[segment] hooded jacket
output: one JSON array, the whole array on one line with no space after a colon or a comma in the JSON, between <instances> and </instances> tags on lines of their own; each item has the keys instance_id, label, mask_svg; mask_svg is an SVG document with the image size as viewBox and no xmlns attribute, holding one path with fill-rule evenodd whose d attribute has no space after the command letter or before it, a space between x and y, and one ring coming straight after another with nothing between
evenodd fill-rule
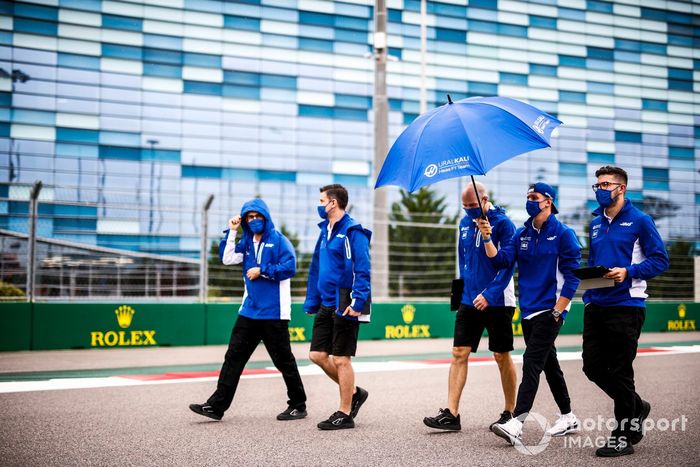
<instances>
[{"instance_id":1,"label":"hooded jacket","mask_svg":"<svg viewBox=\"0 0 700 467\"><path fill-rule=\"evenodd\" d=\"M245 283L245 289L239 314L252 319L274 319L289 320L291 316L291 294L290 279L296 274L296 258L294 249L290 241L275 228L266 203L261 199L254 199L245 203L241 209L243 236L237 243L235 231L232 236L230 229L224 230L225 235L219 246L219 256L224 264L238 264L242 262L242 271ZM261 240L256 246L254 240L254 235L245 219L246 214L253 211L263 214L265 222ZM261 276L252 281L246 276L246 272L253 267L261 267Z\"/></svg>"},{"instance_id":2,"label":"hooded jacket","mask_svg":"<svg viewBox=\"0 0 700 467\"><path fill-rule=\"evenodd\" d=\"M329 236L328 231L329 222L327 219L318 224L320 232L315 248L310 267L304 311L308 313L317 313L321 305L336 308L336 314L342 316L343 311L339 309L342 299L340 289L351 289L350 297L351 301L350 306L356 311L362 311L370 299L371 293L371 278L369 245L372 233L363 227L346 213L342 218L335 223ZM358 317L343 316L347 319L369 322L369 312Z\"/></svg>"},{"instance_id":3,"label":"hooded jacket","mask_svg":"<svg viewBox=\"0 0 700 467\"><path fill-rule=\"evenodd\" d=\"M646 281L664 272L669 266L669 258L663 242L651 217L634 207L628 199L623 206L611 223L604 214L603 209L599 208L593 212L594 218L591 222L589 232L590 250L588 262L589 266L620 267L627 267L628 274L626 280L611 287L586 290L583 296L584 304L593 303L601 307L618 306L645 307Z\"/></svg>"},{"instance_id":4,"label":"hooded jacket","mask_svg":"<svg viewBox=\"0 0 700 467\"><path fill-rule=\"evenodd\" d=\"M459 258L460 277L464 282L461 303L472 307L474 299L481 293L491 306L515 306L514 285L512 280L514 265L504 268L496 267L486 255L481 234L475 222L468 216L464 216L460 222L459 251L458 260ZM515 230L515 226L507 216L503 208L495 206L488 211L487 215L492 227L492 240L497 248L510 239Z\"/></svg>"},{"instance_id":5,"label":"hooded jacket","mask_svg":"<svg viewBox=\"0 0 700 467\"><path fill-rule=\"evenodd\" d=\"M536 312L553 308L560 296L572 300L580 281L572 272L580 265L581 247L574 231L557 219L552 213L538 230L532 225L532 218L528 219L523 226L518 229L512 237L491 260L499 267L507 267L517 262L518 267L519 303L523 319ZM566 317L570 305L562 314L562 318Z\"/></svg>"}]
</instances>

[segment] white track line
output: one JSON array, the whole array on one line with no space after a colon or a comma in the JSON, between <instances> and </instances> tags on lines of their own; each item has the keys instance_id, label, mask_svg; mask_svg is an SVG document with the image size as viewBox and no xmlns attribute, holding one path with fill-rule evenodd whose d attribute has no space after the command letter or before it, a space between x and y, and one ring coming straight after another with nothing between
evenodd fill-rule
<instances>
[{"instance_id":1,"label":"white track line","mask_svg":"<svg viewBox=\"0 0 700 467\"><path fill-rule=\"evenodd\" d=\"M0 393L12 393L50 390L83 389L180 383L193 383L218 381L217 377L186 378L157 380L142 380L131 378L127 376L112 376L108 377L60 378L37 381L22 381L0 382ZM432 363L425 361L402 361L389 360L377 362L354 362L353 366L355 373L366 373L434 369L450 367L448 362ZM684 346L654 347L652 352L641 350L637 357L660 356L694 353L700 353L700 345ZM315 376L324 374L316 365L305 365L299 367L300 375L305 376ZM563 361L581 360L581 352L558 352L558 360ZM276 378L282 375L278 373L242 375L242 379ZM484 366L495 365L495 360L471 361L469 366ZM522 362L522 355L513 355L513 361L518 363ZM266 369L274 370L274 366Z\"/></svg>"}]
</instances>

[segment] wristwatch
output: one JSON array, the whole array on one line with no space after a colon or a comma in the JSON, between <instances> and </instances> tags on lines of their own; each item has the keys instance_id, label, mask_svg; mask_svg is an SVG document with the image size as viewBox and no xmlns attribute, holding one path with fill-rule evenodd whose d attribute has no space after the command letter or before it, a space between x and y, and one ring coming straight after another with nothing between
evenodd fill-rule
<instances>
[{"instance_id":1,"label":"wristwatch","mask_svg":"<svg viewBox=\"0 0 700 467\"><path fill-rule=\"evenodd\" d=\"M552 309L552 313L551 313L554 318L559 318L561 316L562 312L553 308Z\"/></svg>"}]
</instances>

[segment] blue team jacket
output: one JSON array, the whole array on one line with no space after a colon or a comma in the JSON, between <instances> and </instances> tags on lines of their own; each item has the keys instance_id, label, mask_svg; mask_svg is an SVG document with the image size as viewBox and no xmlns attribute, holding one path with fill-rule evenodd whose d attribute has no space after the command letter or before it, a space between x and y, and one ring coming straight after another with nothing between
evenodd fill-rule
<instances>
[{"instance_id":1,"label":"blue team jacket","mask_svg":"<svg viewBox=\"0 0 700 467\"><path fill-rule=\"evenodd\" d=\"M291 316L291 294L290 279L296 274L296 258L294 249L290 241L280 232L275 228L266 203L261 199L254 199L244 204L241 211L243 233L242 238L235 244L235 252L243 254L242 270L245 283L245 290L239 314L252 319L278 319L289 320ZM261 213L266 218L265 227L257 252L254 247L253 234L245 218L246 213L253 211ZM226 229L224 237L219 244L219 255L222 261L226 248L232 248L227 242L231 229ZM261 267L261 276L252 281L247 278L246 273L252 267Z\"/></svg>"},{"instance_id":2,"label":"blue team jacket","mask_svg":"<svg viewBox=\"0 0 700 467\"><path fill-rule=\"evenodd\" d=\"M622 306L645 307L646 281L664 272L669 266L669 258L663 242L652 218L633 206L630 201L626 200L624 206L611 222L603 215L602 207L593 212L595 218L591 221L589 233L590 249L588 262L589 266L624 267L629 271L626 280L612 287L587 290L582 297L585 304L592 303L599 306Z\"/></svg>"},{"instance_id":3,"label":"blue team jacket","mask_svg":"<svg viewBox=\"0 0 700 467\"><path fill-rule=\"evenodd\" d=\"M561 222L552 214L542 225L539 233L532 224L532 218L528 219L515 233L492 260L499 267L509 267L517 261L518 269L519 303L523 319L535 312L553 308L559 297L573 298L580 281L572 272L579 267L581 246L573 230ZM566 312L562 312L562 318L565 318Z\"/></svg>"},{"instance_id":4,"label":"blue team jacket","mask_svg":"<svg viewBox=\"0 0 700 467\"><path fill-rule=\"evenodd\" d=\"M497 267L490 260L485 252L480 232L474 221L466 215L460 222L459 251L459 260L460 276L464 281L461 303L466 305L473 306L473 300L481 293L491 306L515 306L514 287L512 281L514 266L506 267ZM492 227L492 240L497 248L511 238L515 230L515 226L502 208L495 206L487 212L487 216Z\"/></svg>"},{"instance_id":5,"label":"blue team jacket","mask_svg":"<svg viewBox=\"0 0 700 467\"><path fill-rule=\"evenodd\" d=\"M316 313L321 305L335 307L337 315L342 315L343 311L338 309L340 301L340 289L351 289L351 305L354 310L361 311L370 298L371 286L369 245L372 231L365 229L346 213L333 227L330 237L327 228L330 221L326 220L319 223L320 232L310 266L304 311L308 313ZM369 322L369 314L358 317L361 322ZM345 315L345 319L358 320L358 318Z\"/></svg>"}]
</instances>

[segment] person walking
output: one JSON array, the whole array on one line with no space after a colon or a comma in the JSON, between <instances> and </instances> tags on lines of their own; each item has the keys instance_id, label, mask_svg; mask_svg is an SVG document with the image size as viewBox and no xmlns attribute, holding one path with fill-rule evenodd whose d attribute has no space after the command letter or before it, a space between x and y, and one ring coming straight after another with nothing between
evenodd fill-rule
<instances>
[{"instance_id":1,"label":"person walking","mask_svg":"<svg viewBox=\"0 0 700 467\"><path fill-rule=\"evenodd\" d=\"M225 235L219 246L219 255L224 265L242 264L245 286L243 298L224 359L216 390L204 404L192 404L188 407L196 413L219 421L232 403L243 369L260 342L264 344L276 368L281 372L287 388L288 408L276 416L278 420L296 420L306 417L306 395L294 356L291 349L288 325L291 315L291 296L290 279L296 274L296 256L292 244L280 231L276 230L267 205L262 199L253 199L244 204L239 215L229 219L229 229L224 231ZM236 240L238 226L243 226L243 234L240 240Z\"/></svg>"},{"instance_id":2,"label":"person walking","mask_svg":"<svg viewBox=\"0 0 700 467\"><path fill-rule=\"evenodd\" d=\"M633 445L638 444L644 436L643 423L650 413L651 404L640 397L635 388L633 362L636 356L638 341L645 318L646 281L664 272L669 266L669 257L652 218L638 209L626 198L628 178L626 171L619 167L603 166L595 172L596 183L592 186L600 207L595 211L589 230L590 252L588 262L589 266L602 266L610 270L604 277L615 280L613 287L590 289L584 293L583 370L587 377L613 400L616 425L606 445L596 450L596 455L602 457L614 457L633 454Z\"/></svg>"},{"instance_id":3,"label":"person walking","mask_svg":"<svg viewBox=\"0 0 700 467\"><path fill-rule=\"evenodd\" d=\"M560 436L580 431L580 423L571 410L571 403L566 382L557 357L555 341L564 322L580 280L572 272L579 267L581 247L574 231L556 218L558 211L555 205L556 193L551 186L542 181L530 186L527 193L526 210L530 217L498 252L491 242L486 243L486 254L497 267L509 267L516 263L518 267L519 302L522 319L522 327L526 348L523 358L522 380L518 390L517 401L512 419L492 425L492 432L515 445L521 438L523 423L534 403L539 384L540 375L544 371L549 387L560 412L559 418L547 432L551 436ZM479 225L484 239L490 239L492 229L488 220L480 220Z\"/></svg>"},{"instance_id":4,"label":"person walking","mask_svg":"<svg viewBox=\"0 0 700 467\"><path fill-rule=\"evenodd\" d=\"M365 229L346 212L348 201L348 192L342 185L334 184L320 188L318 214L323 220L318 224L320 231L310 266L304 312L315 315L309 356L310 360L320 367L339 387L339 408L327 419L317 424L320 430L352 429L360 408L368 398L368 391L355 385L355 376L351 360L356 353L360 322L370 322L371 276L369 245L372 233Z\"/></svg>"},{"instance_id":5,"label":"person walking","mask_svg":"<svg viewBox=\"0 0 700 467\"><path fill-rule=\"evenodd\" d=\"M498 245L509 239L513 234L515 227L502 208L491 204L485 184L476 183L476 192L473 185L467 186L462 194L462 204L466 214L460 222L458 258L461 278L464 282L460 306L456 313L452 358L448 379L447 407L439 410L437 415L423 418L424 425L435 429L456 431L461 429L461 419L459 405L462 393L466 384L470 354L477 351L484 329L489 333L489 349L493 354L499 369L505 407L496 423L510 420L515 403L516 373L510 353L513 349L513 339L512 320L515 309L514 287L512 278L514 267L496 268L485 254L484 247L488 242ZM482 214L482 208L492 223L492 236L484 240L477 226L477 220Z\"/></svg>"}]
</instances>

